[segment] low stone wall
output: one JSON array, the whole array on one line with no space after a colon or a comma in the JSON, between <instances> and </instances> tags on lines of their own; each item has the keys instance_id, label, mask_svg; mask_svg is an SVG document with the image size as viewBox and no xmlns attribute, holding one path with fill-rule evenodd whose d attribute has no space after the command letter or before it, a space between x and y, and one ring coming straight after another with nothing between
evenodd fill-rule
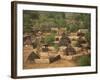
<instances>
[{"instance_id":1,"label":"low stone wall","mask_svg":"<svg viewBox=\"0 0 100 80\"><path fill-rule=\"evenodd\" d=\"M49 64L50 63L49 59L35 59L34 62L39 64L40 63L45 64Z\"/></svg>"},{"instance_id":2,"label":"low stone wall","mask_svg":"<svg viewBox=\"0 0 100 80\"><path fill-rule=\"evenodd\" d=\"M73 56L72 56L60 55L61 57L61 59L68 60L72 60L73 58Z\"/></svg>"},{"instance_id":3,"label":"low stone wall","mask_svg":"<svg viewBox=\"0 0 100 80\"><path fill-rule=\"evenodd\" d=\"M45 59L49 58L49 56L48 52L43 52L39 53L39 55L41 59Z\"/></svg>"},{"instance_id":4,"label":"low stone wall","mask_svg":"<svg viewBox=\"0 0 100 80\"><path fill-rule=\"evenodd\" d=\"M89 55L89 53L85 54L81 53L80 54L70 55L68 56L64 55L60 55L61 57L61 59L69 60L73 60L78 57L85 55Z\"/></svg>"}]
</instances>

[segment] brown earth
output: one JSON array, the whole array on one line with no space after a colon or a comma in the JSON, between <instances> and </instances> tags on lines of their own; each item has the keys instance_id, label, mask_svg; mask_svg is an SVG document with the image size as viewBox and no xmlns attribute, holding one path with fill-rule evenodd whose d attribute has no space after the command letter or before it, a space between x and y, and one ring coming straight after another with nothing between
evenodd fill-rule
<instances>
[{"instance_id":1,"label":"brown earth","mask_svg":"<svg viewBox=\"0 0 100 80\"><path fill-rule=\"evenodd\" d=\"M52 63L46 64L41 64L43 63L39 64L33 63L29 64L31 63L27 63L24 65L24 69L28 69L39 68L48 68L61 67L73 67L77 65L74 63L74 61L63 60L61 59Z\"/></svg>"},{"instance_id":2,"label":"brown earth","mask_svg":"<svg viewBox=\"0 0 100 80\"><path fill-rule=\"evenodd\" d=\"M28 69L41 68L49 68L62 67L74 67L78 65L72 60L62 59L61 59L52 63L44 63L46 64L42 63L33 63L35 62L31 63L27 62L28 54L29 56L30 52L34 51L33 50L31 46L27 46L29 47L25 47L23 51L23 56L24 54L23 59L24 57L23 61L24 59L23 63L24 61L23 66L24 69ZM73 39L73 36L77 35L74 33L70 35ZM75 41L74 43L73 41L72 45L74 46ZM77 48L76 51L78 50ZM87 53L86 50L85 52ZM79 52L82 53L84 52ZM75 37L75 39L76 39L76 38Z\"/></svg>"}]
</instances>

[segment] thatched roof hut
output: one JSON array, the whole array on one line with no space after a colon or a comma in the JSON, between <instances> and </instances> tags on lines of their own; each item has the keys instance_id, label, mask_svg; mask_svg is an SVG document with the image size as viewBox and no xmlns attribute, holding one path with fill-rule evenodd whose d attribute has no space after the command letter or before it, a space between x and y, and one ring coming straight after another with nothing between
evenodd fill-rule
<instances>
[{"instance_id":1,"label":"thatched roof hut","mask_svg":"<svg viewBox=\"0 0 100 80\"><path fill-rule=\"evenodd\" d=\"M24 35L23 39L24 43L24 45L32 45L32 43L31 36L29 35Z\"/></svg>"}]
</instances>

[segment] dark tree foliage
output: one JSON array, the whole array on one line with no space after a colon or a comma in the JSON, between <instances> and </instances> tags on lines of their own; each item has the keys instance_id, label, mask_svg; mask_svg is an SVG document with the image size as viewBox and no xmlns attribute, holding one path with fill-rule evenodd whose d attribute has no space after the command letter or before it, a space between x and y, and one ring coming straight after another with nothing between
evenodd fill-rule
<instances>
[{"instance_id":1,"label":"dark tree foliage","mask_svg":"<svg viewBox=\"0 0 100 80\"><path fill-rule=\"evenodd\" d=\"M47 12L33 11L25 11L27 10L23 11L24 15L23 13L24 27L24 31L27 32L31 31L33 27L38 27L38 29L43 30L44 30L44 31L49 29L50 30L49 28L52 27L59 27L57 28L62 27L64 27L66 25L65 18L65 13L59 12Z\"/></svg>"},{"instance_id":2,"label":"dark tree foliage","mask_svg":"<svg viewBox=\"0 0 100 80\"><path fill-rule=\"evenodd\" d=\"M69 13L59 12L55 12L39 11L30 11L24 10L23 13L23 20L24 32L29 32L27 33L37 31L47 32L50 32L51 29L49 29L53 27L62 28L62 27L66 28L67 31L72 32L76 32L80 29L88 29L90 33L90 21L91 23L90 18L91 15L87 13ZM88 33L85 35L88 41L89 41L90 37L91 36L87 34L91 34L89 33Z\"/></svg>"},{"instance_id":3,"label":"dark tree foliage","mask_svg":"<svg viewBox=\"0 0 100 80\"><path fill-rule=\"evenodd\" d=\"M80 13L72 13L74 14L71 13L72 16L68 16L67 18L70 22L67 23L67 29L71 32L75 32L79 29L89 29L90 31L90 14Z\"/></svg>"},{"instance_id":4,"label":"dark tree foliage","mask_svg":"<svg viewBox=\"0 0 100 80\"><path fill-rule=\"evenodd\" d=\"M65 50L65 55L75 55L76 54L76 50L71 46L68 46Z\"/></svg>"},{"instance_id":5,"label":"dark tree foliage","mask_svg":"<svg viewBox=\"0 0 100 80\"><path fill-rule=\"evenodd\" d=\"M71 42L70 38L64 33L63 32L62 37L59 42L59 46L68 46Z\"/></svg>"}]
</instances>

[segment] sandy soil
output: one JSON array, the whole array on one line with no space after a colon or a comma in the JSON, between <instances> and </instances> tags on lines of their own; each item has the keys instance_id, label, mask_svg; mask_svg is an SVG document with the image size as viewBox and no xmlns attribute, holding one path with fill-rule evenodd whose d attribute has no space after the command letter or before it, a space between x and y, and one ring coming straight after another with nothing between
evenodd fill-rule
<instances>
[{"instance_id":1,"label":"sandy soil","mask_svg":"<svg viewBox=\"0 0 100 80\"><path fill-rule=\"evenodd\" d=\"M46 64L39 64L33 63L29 64L31 63L27 63L24 65L24 69L28 69L37 68L48 68L61 67L73 67L77 65L72 61L64 60L61 59L52 63Z\"/></svg>"}]
</instances>

